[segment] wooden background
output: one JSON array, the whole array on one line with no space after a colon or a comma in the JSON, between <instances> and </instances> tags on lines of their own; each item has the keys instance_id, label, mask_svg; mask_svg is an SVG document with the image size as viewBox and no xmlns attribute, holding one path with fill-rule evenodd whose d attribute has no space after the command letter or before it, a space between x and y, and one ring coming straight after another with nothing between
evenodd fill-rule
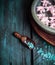
<instances>
[{"instance_id":1,"label":"wooden background","mask_svg":"<svg viewBox=\"0 0 55 65\"><path fill-rule=\"evenodd\" d=\"M0 0L0 65L55 65L55 47L53 47L53 46L49 44L36 34L32 28L30 24L30 21L28 13L30 6L32 2L32 0ZM16 32L14 31L21 33L19 34L23 34L26 35L32 39L36 42L35 49L33 50L32 51L23 46L19 40L20 39L16 39L12 34L14 32Z\"/></svg>"}]
</instances>

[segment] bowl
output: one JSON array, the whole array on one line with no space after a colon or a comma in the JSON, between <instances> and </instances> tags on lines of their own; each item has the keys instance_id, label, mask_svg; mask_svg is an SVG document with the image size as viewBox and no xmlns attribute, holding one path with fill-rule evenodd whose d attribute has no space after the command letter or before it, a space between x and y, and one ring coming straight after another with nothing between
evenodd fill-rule
<instances>
[{"instance_id":1,"label":"bowl","mask_svg":"<svg viewBox=\"0 0 55 65\"><path fill-rule=\"evenodd\" d=\"M31 7L31 13L33 18L38 25L47 32L51 34L55 34L55 28L52 28L47 26L43 24L37 16L35 9L36 7L40 5L41 1L42 0L34 0Z\"/></svg>"}]
</instances>

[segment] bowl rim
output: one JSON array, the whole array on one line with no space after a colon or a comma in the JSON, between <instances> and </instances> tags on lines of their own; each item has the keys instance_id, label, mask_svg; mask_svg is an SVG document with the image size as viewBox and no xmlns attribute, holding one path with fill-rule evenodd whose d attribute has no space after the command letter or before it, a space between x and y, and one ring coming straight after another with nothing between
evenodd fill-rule
<instances>
[{"instance_id":1,"label":"bowl rim","mask_svg":"<svg viewBox=\"0 0 55 65\"><path fill-rule=\"evenodd\" d=\"M34 0L31 7L31 12L32 16L37 24L46 31L52 34L55 34L55 29L52 28L47 26L40 22L39 18L38 18L36 13L35 10L36 5L38 2L38 0Z\"/></svg>"}]
</instances>

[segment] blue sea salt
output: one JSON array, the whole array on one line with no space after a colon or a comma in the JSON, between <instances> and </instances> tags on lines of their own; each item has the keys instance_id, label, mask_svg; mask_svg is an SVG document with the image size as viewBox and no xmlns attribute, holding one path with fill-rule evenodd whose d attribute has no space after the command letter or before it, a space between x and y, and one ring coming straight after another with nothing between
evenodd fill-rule
<instances>
[{"instance_id":1,"label":"blue sea salt","mask_svg":"<svg viewBox=\"0 0 55 65\"><path fill-rule=\"evenodd\" d=\"M44 51L42 49L41 47L37 52L39 54L44 58L42 59L53 60L55 61L55 55L49 52L48 53L44 53Z\"/></svg>"},{"instance_id":2,"label":"blue sea salt","mask_svg":"<svg viewBox=\"0 0 55 65\"><path fill-rule=\"evenodd\" d=\"M33 49L34 47L33 43L29 42L27 44L29 48Z\"/></svg>"},{"instance_id":3,"label":"blue sea salt","mask_svg":"<svg viewBox=\"0 0 55 65\"><path fill-rule=\"evenodd\" d=\"M43 51L41 47L37 52L37 53L41 54L39 53L43 53Z\"/></svg>"},{"instance_id":4,"label":"blue sea salt","mask_svg":"<svg viewBox=\"0 0 55 65\"><path fill-rule=\"evenodd\" d=\"M53 64L55 65L55 61Z\"/></svg>"}]
</instances>

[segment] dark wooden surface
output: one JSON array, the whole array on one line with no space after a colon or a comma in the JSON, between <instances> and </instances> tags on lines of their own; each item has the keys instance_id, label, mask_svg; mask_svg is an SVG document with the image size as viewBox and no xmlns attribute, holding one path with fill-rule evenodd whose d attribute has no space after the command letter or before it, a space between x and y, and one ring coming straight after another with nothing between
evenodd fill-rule
<instances>
[{"instance_id":1,"label":"dark wooden surface","mask_svg":"<svg viewBox=\"0 0 55 65\"><path fill-rule=\"evenodd\" d=\"M35 33L30 24L29 16L28 15L28 11L30 7L32 0L0 0L0 65L55 65L55 47L54 47L51 45L50 45ZM23 46L19 40L20 39L16 39L12 34L14 32L16 32L14 31L21 33L19 34L23 34L26 35L32 39L36 42L35 49L33 50L32 51Z\"/></svg>"},{"instance_id":2,"label":"dark wooden surface","mask_svg":"<svg viewBox=\"0 0 55 65\"><path fill-rule=\"evenodd\" d=\"M36 23L33 19L33 17L30 17L31 21L30 21L33 28L37 34L50 44L54 46L55 46L55 34L51 34L46 31L36 24Z\"/></svg>"}]
</instances>

